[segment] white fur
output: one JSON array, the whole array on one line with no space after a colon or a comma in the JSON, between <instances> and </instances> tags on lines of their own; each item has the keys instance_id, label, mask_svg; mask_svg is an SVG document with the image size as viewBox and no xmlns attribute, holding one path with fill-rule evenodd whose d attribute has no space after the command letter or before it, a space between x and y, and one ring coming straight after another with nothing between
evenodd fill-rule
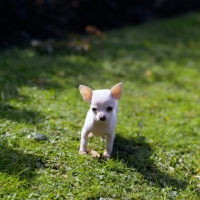
<instances>
[{"instance_id":1,"label":"white fur","mask_svg":"<svg viewBox=\"0 0 200 200\"><path fill-rule=\"evenodd\" d=\"M107 141L107 145L106 149L104 153L104 157L110 157L112 152L113 145L114 139L114 132L117 120L117 116L118 104L117 100L121 97L123 87L123 83L119 83L111 88L111 90L107 89L99 90L95 90L93 91L89 88L87 86L81 85L79 87L80 92L83 97L84 100L90 103L90 108L87 114L83 128L81 134L81 140L79 153L82 154L86 154L87 152L87 139L89 134L91 133L96 136L105 137L106 141ZM112 108L112 110L109 109Z\"/></svg>"}]
</instances>

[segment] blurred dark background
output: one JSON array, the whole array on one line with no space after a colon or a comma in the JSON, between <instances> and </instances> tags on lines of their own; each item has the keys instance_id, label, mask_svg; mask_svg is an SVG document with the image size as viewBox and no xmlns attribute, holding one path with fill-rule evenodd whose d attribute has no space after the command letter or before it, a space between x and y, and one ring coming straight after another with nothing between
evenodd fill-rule
<instances>
[{"instance_id":1,"label":"blurred dark background","mask_svg":"<svg viewBox=\"0 0 200 200\"><path fill-rule=\"evenodd\" d=\"M200 0L123 0L0 0L0 47L6 48L15 45L24 45L34 39L46 40L50 38L61 39L66 38L67 33L84 33L86 26L91 25L96 27L102 31L121 27L125 25L135 25L162 18L172 17L177 15L200 10Z\"/></svg>"}]
</instances>

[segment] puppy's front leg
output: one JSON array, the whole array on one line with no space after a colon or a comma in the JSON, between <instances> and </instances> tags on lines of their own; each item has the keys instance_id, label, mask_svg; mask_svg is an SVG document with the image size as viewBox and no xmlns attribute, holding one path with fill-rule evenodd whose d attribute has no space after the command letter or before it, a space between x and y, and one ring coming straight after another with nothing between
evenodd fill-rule
<instances>
[{"instance_id":1,"label":"puppy's front leg","mask_svg":"<svg viewBox=\"0 0 200 200\"><path fill-rule=\"evenodd\" d=\"M114 133L111 134L107 135L106 136L107 146L105 151L103 155L103 156L107 158L110 158L112 151L114 139Z\"/></svg>"},{"instance_id":2,"label":"puppy's front leg","mask_svg":"<svg viewBox=\"0 0 200 200\"><path fill-rule=\"evenodd\" d=\"M87 153L87 140L89 132L87 131L85 131L87 130L83 128L81 133L81 137L80 148L79 153L83 155Z\"/></svg>"}]
</instances>

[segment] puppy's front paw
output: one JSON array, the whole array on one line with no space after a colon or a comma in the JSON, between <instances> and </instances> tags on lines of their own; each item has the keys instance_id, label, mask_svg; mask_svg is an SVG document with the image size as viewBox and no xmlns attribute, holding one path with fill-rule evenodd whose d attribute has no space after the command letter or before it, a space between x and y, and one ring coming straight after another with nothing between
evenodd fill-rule
<instances>
[{"instance_id":1,"label":"puppy's front paw","mask_svg":"<svg viewBox=\"0 0 200 200\"><path fill-rule=\"evenodd\" d=\"M111 157L111 153L110 155L106 150L103 154L103 157L107 159L109 159Z\"/></svg>"},{"instance_id":2,"label":"puppy's front paw","mask_svg":"<svg viewBox=\"0 0 200 200\"><path fill-rule=\"evenodd\" d=\"M86 155L87 153L87 151L79 150L79 154L82 155Z\"/></svg>"}]
</instances>

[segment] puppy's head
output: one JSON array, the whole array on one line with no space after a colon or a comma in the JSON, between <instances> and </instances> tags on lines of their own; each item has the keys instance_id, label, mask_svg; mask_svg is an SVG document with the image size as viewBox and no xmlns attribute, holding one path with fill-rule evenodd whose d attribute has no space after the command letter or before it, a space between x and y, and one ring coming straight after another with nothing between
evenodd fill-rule
<instances>
[{"instance_id":1,"label":"puppy's head","mask_svg":"<svg viewBox=\"0 0 200 200\"><path fill-rule=\"evenodd\" d=\"M116 110L116 100L120 99L122 93L123 85L124 84L120 83L111 88L109 91L109 89L97 90L92 91L89 87L82 85L80 85L79 88L81 94L84 100L90 103L90 108L94 115L96 121L104 122L109 121L111 116L112 116L113 111Z\"/></svg>"}]
</instances>

